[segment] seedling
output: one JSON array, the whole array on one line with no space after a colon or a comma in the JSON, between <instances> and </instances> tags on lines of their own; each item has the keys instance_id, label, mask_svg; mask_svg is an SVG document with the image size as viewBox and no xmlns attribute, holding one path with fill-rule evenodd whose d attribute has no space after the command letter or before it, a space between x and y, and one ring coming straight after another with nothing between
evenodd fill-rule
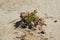
<instances>
[{"instance_id":1,"label":"seedling","mask_svg":"<svg viewBox=\"0 0 60 40\"><path fill-rule=\"evenodd\" d=\"M32 29L33 27L37 27L37 25L45 25L42 20L42 19L37 16L36 15L37 11L35 9L34 11L29 13L30 12L22 12L20 15L21 20L15 23L14 27L15 25L15 28L21 27L19 28L27 28Z\"/></svg>"}]
</instances>

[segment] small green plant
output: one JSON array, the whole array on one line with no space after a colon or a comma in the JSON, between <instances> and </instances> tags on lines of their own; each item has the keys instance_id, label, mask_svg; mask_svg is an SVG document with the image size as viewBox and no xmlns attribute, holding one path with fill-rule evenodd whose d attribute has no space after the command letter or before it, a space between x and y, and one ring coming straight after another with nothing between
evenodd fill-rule
<instances>
[{"instance_id":1,"label":"small green plant","mask_svg":"<svg viewBox=\"0 0 60 40\"><path fill-rule=\"evenodd\" d=\"M28 13L25 12L25 13L21 13L20 17L21 17L21 20L19 22L16 22L15 27L19 27L18 25L20 25L20 27L25 28L28 26L29 29L34 28L32 26L36 27L38 25L39 21L41 25L42 22L40 22L41 20L38 16L36 16L37 11L35 10L33 12L30 13L28 12ZM27 15L24 15L24 14L27 14ZM17 25L17 23L19 24Z\"/></svg>"}]
</instances>

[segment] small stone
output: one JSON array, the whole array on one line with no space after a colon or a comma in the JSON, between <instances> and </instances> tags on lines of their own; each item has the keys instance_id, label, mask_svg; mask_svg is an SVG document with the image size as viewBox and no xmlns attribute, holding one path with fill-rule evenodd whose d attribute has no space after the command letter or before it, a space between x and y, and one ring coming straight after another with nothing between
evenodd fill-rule
<instances>
[{"instance_id":1,"label":"small stone","mask_svg":"<svg viewBox=\"0 0 60 40\"><path fill-rule=\"evenodd\" d=\"M57 21L58 20L53 21L56 23Z\"/></svg>"},{"instance_id":2,"label":"small stone","mask_svg":"<svg viewBox=\"0 0 60 40\"><path fill-rule=\"evenodd\" d=\"M45 32L43 31L40 32L43 34L45 34Z\"/></svg>"}]
</instances>

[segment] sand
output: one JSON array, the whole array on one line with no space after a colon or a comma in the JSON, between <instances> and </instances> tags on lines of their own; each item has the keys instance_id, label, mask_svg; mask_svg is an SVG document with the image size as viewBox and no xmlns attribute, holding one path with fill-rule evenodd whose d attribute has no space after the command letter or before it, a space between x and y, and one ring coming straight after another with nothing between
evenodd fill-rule
<instances>
[{"instance_id":1,"label":"sand","mask_svg":"<svg viewBox=\"0 0 60 40\"><path fill-rule=\"evenodd\" d=\"M60 28L60 0L0 0L0 40L21 40L21 38L15 38L18 36L20 37L21 35L25 35L24 30L20 29L14 29L14 26L13 26L15 22L20 20L19 17L21 12L25 12L29 11L30 12L34 10L37 10L38 11L37 15L40 17L44 18L45 22L47 25L48 26L43 27L43 28L46 33L44 36L45 37L49 39L47 40L60 40L60 30L59 32ZM33 35L35 36L31 36L30 34L27 34L26 38L30 38L29 39L30 40L45 40L43 38L41 39L41 37L37 34ZM11 23L9 22L13 21L14 19L15 21ZM53 17L51 18L46 18L48 16L49 17ZM57 22L53 22L56 20L57 20ZM37 37L36 35L37 35L39 36ZM19 20L15 20L16 19L17 19ZM32 32L35 33L37 32ZM47 15L46 14L47 12ZM27 40L28 40L28 39L27 39Z\"/></svg>"}]
</instances>

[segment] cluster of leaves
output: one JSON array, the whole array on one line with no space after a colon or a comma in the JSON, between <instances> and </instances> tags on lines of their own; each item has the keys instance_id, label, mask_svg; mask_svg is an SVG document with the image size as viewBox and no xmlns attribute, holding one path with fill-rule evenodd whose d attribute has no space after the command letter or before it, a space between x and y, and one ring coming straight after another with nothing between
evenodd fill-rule
<instances>
[{"instance_id":1,"label":"cluster of leaves","mask_svg":"<svg viewBox=\"0 0 60 40\"><path fill-rule=\"evenodd\" d=\"M24 17L24 18L26 22L26 23L31 24L32 21L34 24L34 25L38 25L39 19L40 18L35 15L37 13L35 9L34 12L28 13L28 15Z\"/></svg>"}]
</instances>

